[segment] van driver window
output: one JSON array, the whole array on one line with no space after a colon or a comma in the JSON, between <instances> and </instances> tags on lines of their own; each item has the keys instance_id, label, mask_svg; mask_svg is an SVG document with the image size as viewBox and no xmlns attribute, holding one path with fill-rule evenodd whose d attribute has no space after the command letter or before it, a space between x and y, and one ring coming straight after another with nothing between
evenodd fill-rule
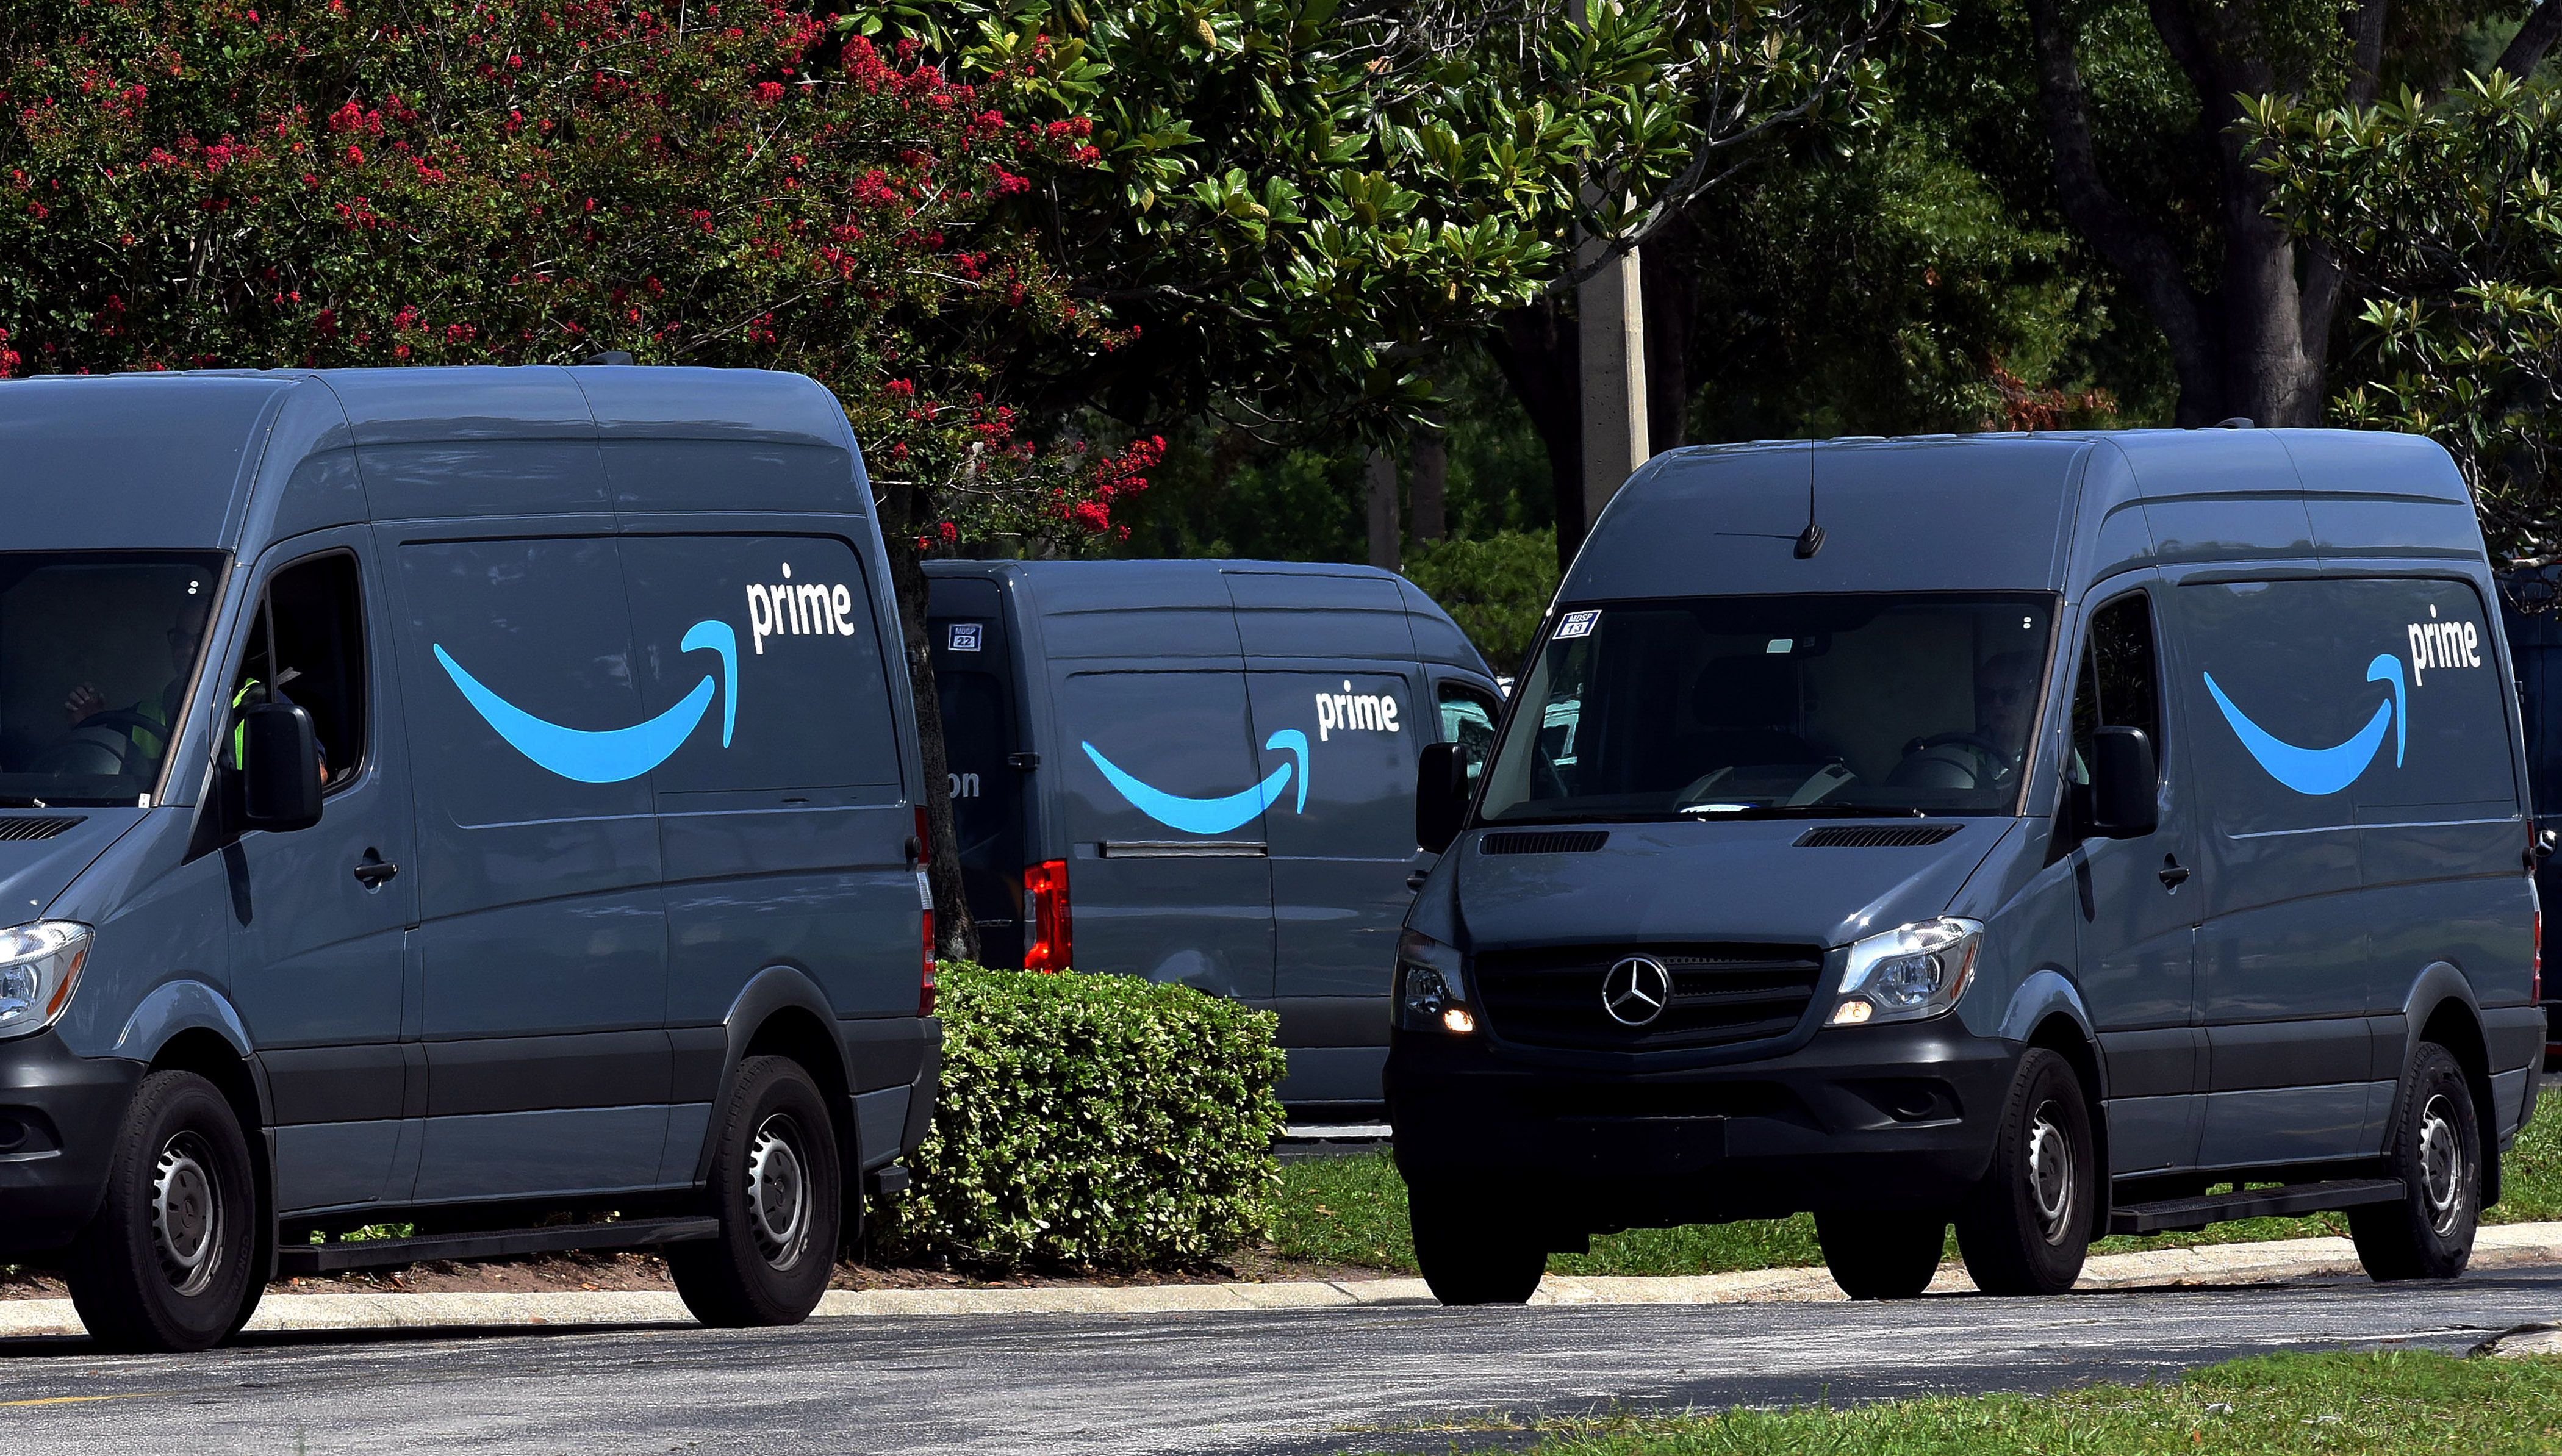
<instances>
[{"instance_id":1,"label":"van driver window","mask_svg":"<svg viewBox=\"0 0 2562 1456\"><path fill-rule=\"evenodd\" d=\"M221 581L222 557L208 553L0 552L0 807L132 804L161 792L162 771L195 678Z\"/></svg>"},{"instance_id":2,"label":"van driver window","mask_svg":"<svg viewBox=\"0 0 2562 1456\"><path fill-rule=\"evenodd\" d=\"M351 783L362 763L366 728L365 658L357 564L351 555L332 553L286 567L272 579L239 672L228 688L234 711L265 700L298 705L311 717L322 763L324 793Z\"/></svg>"},{"instance_id":3,"label":"van driver window","mask_svg":"<svg viewBox=\"0 0 2562 1456\"><path fill-rule=\"evenodd\" d=\"M2064 772L2067 782L2086 785L2096 729L2104 726L2128 726L2144 731L2158 756L2162 751L2155 652L2147 596L2139 590L2105 604L2094 615L2081 657L2073 710L2073 755Z\"/></svg>"},{"instance_id":4,"label":"van driver window","mask_svg":"<svg viewBox=\"0 0 2562 1456\"><path fill-rule=\"evenodd\" d=\"M2047 669L2055 601L2050 595L1911 593L1653 600L1565 613L1530 667L1493 766L1482 817L1498 821L1804 817L1861 813L1994 815L2016 813Z\"/></svg>"},{"instance_id":5,"label":"van driver window","mask_svg":"<svg viewBox=\"0 0 2562 1456\"><path fill-rule=\"evenodd\" d=\"M1437 686L1443 741L1460 745L1466 754L1468 780L1473 784L1491 753L1499 710L1490 695L1463 683L1444 681Z\"/></svg>"}]
</instances>

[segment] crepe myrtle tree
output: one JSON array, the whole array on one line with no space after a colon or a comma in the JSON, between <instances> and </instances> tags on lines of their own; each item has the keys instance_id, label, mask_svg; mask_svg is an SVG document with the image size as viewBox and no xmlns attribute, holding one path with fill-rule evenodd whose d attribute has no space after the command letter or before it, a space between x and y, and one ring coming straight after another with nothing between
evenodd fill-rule
<instances>
[{"instance_id":1,"label":"crepe myrtle tree","mask_svg":"<svg viewBox=\"0 0 2562 1456\"><path fill-rule=\"evenodd\" d=\"M2308 244L2342 260L2360 304L2331 411L2345 424L2426 434L2447 447L2466 476L2491 549L2513 558L2546 559L2562 552L2562 516L2554 493L2562 455L2553 403L2562 396L2562 212L2552 180L2562 172L2562 90L2495 71L2432 99L2409 91L2370 106L2319 106L2269 96L2246 103L2243 125L2271 194L2276 220Z\"/></svg>"},{"instance_id":2,"label":"crepe myrtle tree","mask_svg":"<svg viewBox=\"0 0 2562 1456\"><path fill-rule=\"evenodd\" d=\"M836 393L867 453L917 682L945 950L975 950L959 880L934 684L924 642L923 553L995 537L1073 543L1116 534L1115 501L1141 488L1162 445L1043 445L1000 392L1007 356L1104 357L1139 336L1075 288L1030 235L995 222L1007 200L1100 165L1086 120L1057 111L1038 52L958 81L911 44L876 45L793 0L24 0L0 18L0 374L204 367L571 362L621 349L644 362L801 370Z\"/></svg>"}]
</instances>

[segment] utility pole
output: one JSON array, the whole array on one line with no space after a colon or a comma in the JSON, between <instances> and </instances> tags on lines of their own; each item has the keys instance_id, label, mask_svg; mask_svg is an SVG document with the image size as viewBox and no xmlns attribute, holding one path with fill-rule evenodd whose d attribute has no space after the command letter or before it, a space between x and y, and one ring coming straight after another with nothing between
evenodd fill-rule
<instances>
[{"instance_id":1,"label":"utility pole","mask_svg":"<svg viewBox=\"0 0 2562 1456\"><path fill-rule=\"evenodd\" d=\"M1584 524L1587 530L1630 473L1650 456L1647 423L1642 296L1638 252L1630 248L1604 263L1577 287ZM1603 241L1586 238L1578 245L1577 269L1590 268L1607 250ZM1571 13L1574 24L1588 24L1588 0L1574 0ZM1586 176L1586 205L1599 201L1600 188Z\"/></svg>"}]
</instances>

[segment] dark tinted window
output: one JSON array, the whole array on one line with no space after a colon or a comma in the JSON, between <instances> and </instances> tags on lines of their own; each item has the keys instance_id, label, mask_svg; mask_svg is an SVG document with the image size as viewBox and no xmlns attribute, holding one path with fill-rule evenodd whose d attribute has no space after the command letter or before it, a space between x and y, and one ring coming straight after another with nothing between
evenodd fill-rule
<instances>
[{"instance_id":1,"label":"dark tinted window","mask_svg":"<svg viewBox=\"0 0 2562 1456\"><path fill-rule=\"evenodd\" d=\"M302 707L312 719L328 788L350 782L363 761L367 719L366 662L358 562L351 554L334 553L286 567L270 582L263 621L257 624L242 678L231 685L235 698L255 678L244 704L267 694Z\"/></svg>"},{"instance_id":2,"label":"dark tinted window","mask_svg":"<svg viewBox=\"0 0 2562 1456\"><path fill-rule=\"evenodd\" d=\"M131 803L157 789L214 611L222 560L210 554L0 552L0 804Z\"/></svg>"},{"instance_id":3,"label":"dark tinted window","mask_svg":"<svg viewBox=\"0 0 2562 1456\"><path fill-rule=\"evenodd\" d=\"M2096 728L2103 726L2136 727L2148 734L2158 758L2162 751L2159 682L2148 596L2138 591L2105 604L2094 616L2083 649L2073 710L2074 760L2067 767L2068 781L2085 783Z\"/></svg>"}]
</instances>

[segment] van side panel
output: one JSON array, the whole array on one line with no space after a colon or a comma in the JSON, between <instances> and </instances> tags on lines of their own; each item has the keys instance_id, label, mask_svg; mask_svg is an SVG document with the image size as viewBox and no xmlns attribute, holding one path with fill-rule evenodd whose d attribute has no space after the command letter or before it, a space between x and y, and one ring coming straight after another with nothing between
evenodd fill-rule
<instances>
[{"instance_id":1,"label":"van side panel","mask_svg":"<svg viewBox=\"0 0 2562 1456\"><path fill-rule=\"evenodd\" d=\"M431 377L396 369L334 372L327 379L349 415L372 516L376 521L450 517L606 513L611 507L596 446L596 427L584 397L564 369L538 366L441 371Z\"/></svg>"},{"instance_id":2,"label":"van side panel","mask_svg":"<svg viewBox=\"0 0 2562 1456\"><path fill-rule=\"evenodd\" d=\"M613 740L557 736L529 722L603 736L649 718L638 688L634 630L617 542L609 536L557 536L558 521L487 524L509 539L436 539L455 531L427 524L381 528L403 603L399 652L416 766L429 1118L417 1196L422 1201L646 1186L658 1180L670 1064L663 1019L667 990L659 834L645 772L617 755L581 751ZM576 1145L581 1165L555 1170L543 1153Z\"/></svg>"}]
</instances>

